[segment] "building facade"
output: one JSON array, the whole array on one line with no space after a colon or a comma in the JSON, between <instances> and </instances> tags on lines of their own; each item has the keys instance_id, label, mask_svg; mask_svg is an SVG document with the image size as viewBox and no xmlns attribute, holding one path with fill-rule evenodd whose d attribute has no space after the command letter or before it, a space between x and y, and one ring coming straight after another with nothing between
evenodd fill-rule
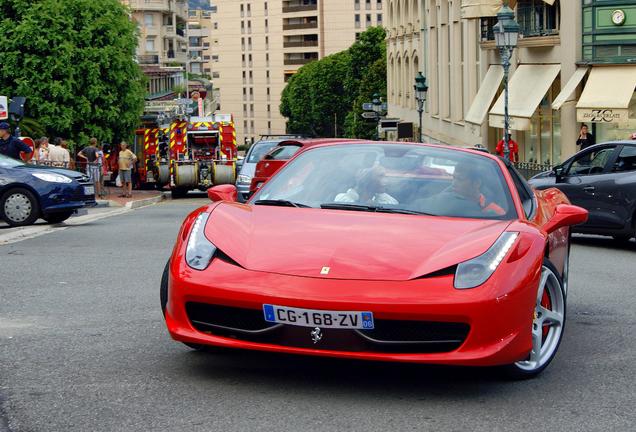
<instances>
[{"instance_id":1,"label":"building facade","mask_svg":"<svg viewBox=\"0 0 636 432\"><path fill-rule=\"evenodd\" d=\"M262 134L281 134L286 132L286 120L279 113L280 97L288 79L303 65L348 48L355 42L356 35L372 26L383 25L383 0L293 0L273 1L239 0L216 0L217 12L211 38L219 42L217 47L218 63L213 63L213 73L218 74L214 84L220 91L220 111L234 114L238 142L253 142Z\"/></svg>"},{"instance_id":2,"label":"building facade","mask_svg":"<svg viewBox=\"0 0 636 432\"><path fill-rule=\"evenodd\" d=\"M173 97L173 88L185 84L184 72L187 58L188 42L185 34L188 16L188 5L187 0L121 0L123 4L129 7L132 19L138 24L139 34L139 43L137 49L137 60L148 79L148 101Z\"/></svg>"},{"instance_id":3,"label":"building facade","mask_svg":"<svg viewBox=\"0 0 636 432\"><path fill-rule=\"evenodd\" d=\"M577 151L576 144L581 123L586 121L597 136L597 141L627 138L636 131L634 89L636 85L636 7L631 0L519 0L510 2L521 30L518 46L513 55L509 84L509 107L512 137L519 143L521 161L554 165L564 160ZM479 143L493 150L503 135L503 70L499 53L495 45L492 30L497 21L496 14L502 6L502 0L386 0L388 34L387 57L389 115L417 125L418 115L413 95L414 60L418 60L419 69L426 77L429 88L423 122L426 140L461 146L472 146ZM420 40L418 56L411 50Z\"/></svg>"},{"instance_id":4,"label":"building facade","mask_svg":"<svg viewBox=\"0 0 636 432\"><path fill-rule=\"evenodd\" d=\"M211 38L213 25L213 10L205 10L195 9L189 11L186 33L188 37L188 71L193 74L206 76L212 79L213 57L213 51Z\"/></svg>"}]
</instances>

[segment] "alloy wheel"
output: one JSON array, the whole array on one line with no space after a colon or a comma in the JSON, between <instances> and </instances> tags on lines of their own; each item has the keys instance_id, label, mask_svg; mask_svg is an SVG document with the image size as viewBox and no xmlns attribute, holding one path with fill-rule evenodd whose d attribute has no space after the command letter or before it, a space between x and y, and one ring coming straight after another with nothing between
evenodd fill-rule
<instances>
[{"instance_id":1,"label":"alloy wheel","mask_svg":"<svg viewBox=\"0 0 636 432\"><path fill-rule=\"evenodd\" d=\"M29 218L33 210L30 199L24 193L16 192L7 197L4 204L4 215L14 223L19 223L24 221Z\"/></svg>"},{"instance_id":2,"label":"alloy wheel","mask_svg":"<svg viewBox=\"0 0 636 432\"><path fill-rule=\"evenodd\" d=\"M532 349L529 356L526 360L514 363L519 368L529 373L539 369L551 360L559 345L563 330L565 315L565 300L560 281L552 270L544 265L542 269L532 325Z\"/></svg>"}]
</instances>

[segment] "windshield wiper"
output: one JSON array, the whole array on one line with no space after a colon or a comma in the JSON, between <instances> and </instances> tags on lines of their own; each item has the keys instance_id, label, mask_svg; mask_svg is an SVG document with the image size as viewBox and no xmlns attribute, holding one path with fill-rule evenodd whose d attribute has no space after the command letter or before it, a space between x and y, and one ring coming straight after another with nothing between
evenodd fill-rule
<instances>
[{"instance_id":1,"label":"windshield wiper","mask_svg":"<svg viewBox=\"0 0 636 432\"><path fill-rule=\"evenodd\" d=\"M412 210L397 208L375 207L374 206L374 211L378 212L387 213L406 214L421 215L436 216L436 215L429 213Z\"/></svg>"},{"instance_id":2,"label":"windshield wiper","mask_svg":"<svg viewBox=\"0 0 636 432\"><path fill-rule=\"evenodd\" d=\"M404 214L421 215L425 215L436 216L433 214L418 211L398 208L392 208L377 206L372 206L348 203L324 203L319 206L324 209L333 209L346 210L359 211L376 212L387 213Z\"/></svg>"},{"instance_id":3,"label":"windshield wiper","mask_svg":"<svg viewBox=\"0 0 636 432\"><path fill-rule=\"evenodd\" d=\"M320 208L325 209L351 210L354 211L375 211L375 208L370 206L356 204L346 203L324 203L320 205Z\"/></svg>"},{"instance_id":4,"label":"windshield wiper","mask_svg":"<svg viewBox=\"0 0 636 432\"><path fill-rule=\"evenodd\" d=\"M293 202L288 200L268 199L262 199L254 202L254 205L261 205L282 206L302 208L306 208L311 207L304 204Z\"/></svg>"}]
</instances>

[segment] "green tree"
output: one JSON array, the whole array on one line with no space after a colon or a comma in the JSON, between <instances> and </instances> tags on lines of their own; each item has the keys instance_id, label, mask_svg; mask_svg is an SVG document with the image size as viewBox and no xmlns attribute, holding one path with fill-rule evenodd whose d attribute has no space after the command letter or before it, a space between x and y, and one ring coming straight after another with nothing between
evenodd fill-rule
<instances>
[{"instance_id":1,"label":"green tree","mask_svg":"<svg viewBox=\"0 0 636 432\"><path fill-rule=\"evenodd\" d=\"M324 58L301 67L297 73L291 77L281 96L280 113L288 119L287 126L288 133L306 133L326 137L341 136L370 138L374 137L375 123L361 119L361 103L371 101L372 93L386 94L386 67L385 32L381 27L372 28L361 34L359 40L347 50Z\"/></svg>"},{"instance_id":2,"label":"green tree","mask_svg":"<svg viewBox=\"0 0 636 432\"><path fill-rule=\"evenodd\" d=\"M27 96L26 111L28 116L37 120L46 130L49 135L69 137L83 144L93 135L101 141L111 141L129 137L136 126L143 109L145 90L145 79L134 59L137 42L137 28L129 17L128 10L117 0L0 0L0 63L0 94Z\"/></svg>"}]
</instances>

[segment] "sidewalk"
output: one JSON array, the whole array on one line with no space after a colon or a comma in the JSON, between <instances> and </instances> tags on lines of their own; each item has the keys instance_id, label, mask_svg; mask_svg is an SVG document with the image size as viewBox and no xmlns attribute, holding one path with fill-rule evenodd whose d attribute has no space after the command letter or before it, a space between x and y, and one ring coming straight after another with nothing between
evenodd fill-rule
<instances>
[{"instance_id":1,"label":"sidewalk","mask_svg":"<svg viewBox=\"0 0 636 432\"><path fill-rule=\"evenodd\" d=\"M171 197L169 192L153 190L132 190L132 198L128 198L120 197L121 189L113 187L108 187L108 194L102 198L97 199L98 207L118 207L137 208L156 203Z\"/></svg>"}]
</instances>

